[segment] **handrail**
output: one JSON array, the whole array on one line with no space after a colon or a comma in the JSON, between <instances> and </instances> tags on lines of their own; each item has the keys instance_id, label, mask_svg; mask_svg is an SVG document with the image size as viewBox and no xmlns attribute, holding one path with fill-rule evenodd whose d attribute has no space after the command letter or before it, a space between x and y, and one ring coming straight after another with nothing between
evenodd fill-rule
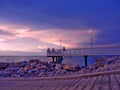
<instances>
[{"instance_id":1,"label":"handrail","mask_svg":"<svg viewBox=\"0 0 120 90\"><path fill-rule=\"evenodd\" d=\"M58 50L54 50L57 52L51 52L47 53L47 56L68 56L66 55L71 56L75 56L90 55L110 55L115 54L113 55L120 54L120 45L116 45L118 46L112 46L100 47L86 48L81 48L67 49L64 51L60 50L56 51Z\"/></svg>"}]
</instances>

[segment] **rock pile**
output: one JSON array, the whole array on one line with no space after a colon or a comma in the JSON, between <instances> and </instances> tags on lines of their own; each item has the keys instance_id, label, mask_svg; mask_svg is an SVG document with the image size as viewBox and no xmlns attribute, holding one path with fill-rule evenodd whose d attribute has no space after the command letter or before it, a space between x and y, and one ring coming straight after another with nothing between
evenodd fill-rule
<instances>
[{"instance_id":1,"label":"rock pile","mask_svg":"<svg viewBox=\"0 0 120 90\"><path fill-rule=\"evenodd\" d=\"M0 76L3 77L17 77L15 78L20 77L42 77L55 76L64 75L71 71L72 72L81 70L79 69L81 68L77 65L70 66L65 64L56 64L52 62L48 63L49 62L41 62L40 60L36 59L34 60L29 60L28 62L26 61L17 62L7 63L2 63L1 61L0 66Z\"/></svg>"}]
</instances>

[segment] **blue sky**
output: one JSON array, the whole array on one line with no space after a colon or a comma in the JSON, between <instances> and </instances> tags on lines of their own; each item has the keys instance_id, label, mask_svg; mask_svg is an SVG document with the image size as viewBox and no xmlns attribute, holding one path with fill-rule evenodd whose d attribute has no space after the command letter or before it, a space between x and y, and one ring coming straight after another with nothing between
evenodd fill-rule
<instances>
[{"instance_id":1,"label":"blue sky","mask_svg":"<svg viewBox=\"0 0 120 90\"><path fill-rule=\"evenodd\" d=\"M59 44L60 38L62 41L62 46L65 46L66 48L81 47L89 47L90 45L90 34L94 35L93 36L93 46L104 45L119 44L120 42L119 34L120 28L120 1L118 0L0 0L0 44L1 42L0 50L0 54L3 55L24 55L22 54L29 55L45 55L45 51L48 47L53 48L59 48ZM92 30L91 34L88 30Z\"/></svg>"}]
</instances>

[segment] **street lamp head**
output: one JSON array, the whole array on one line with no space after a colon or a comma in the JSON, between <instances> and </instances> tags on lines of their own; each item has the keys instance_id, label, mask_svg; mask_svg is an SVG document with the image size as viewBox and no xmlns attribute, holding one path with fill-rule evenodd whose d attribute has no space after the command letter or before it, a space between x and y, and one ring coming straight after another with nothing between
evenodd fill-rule
<instances>
[{"instance_id":1,"label":"street lamp head","mask_svg":"<svg viewBox=\"0 0 120 90\"><path fill-rule=\"evenodd\" d=\"M88 32L88 33L92 33L93 30L90 29Z\"/></svg>"},{"instance_id":2,"label":"street lamp head","mask_svg":"<svg viewBox=\"0 0 120 90\"><path fill-rule=\"evenodd\" d=\"M93 47L93 43L92 34L93 30L90 29L88 32L90 34L91 38L90 37L91 44L90 42L91 45L91 49Z\"/></svg>"}]
</instances>

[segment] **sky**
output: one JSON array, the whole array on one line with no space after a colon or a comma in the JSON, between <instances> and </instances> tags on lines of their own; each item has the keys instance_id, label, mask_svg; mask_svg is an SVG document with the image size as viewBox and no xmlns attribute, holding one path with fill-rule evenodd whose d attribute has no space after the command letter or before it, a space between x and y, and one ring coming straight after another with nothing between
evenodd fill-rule
<instances>
[{"instance_id":1,"label":"sky","mask_svg":"<svg viewBox=\"0 0 120 90\"><path fill-rule=\"evenodd\" d=\"M46 55L46 52L47 48L55 48L59 49L60 47L60 39L61 41L61 47L65 46L67 48L75 48L86 47L90 47L91 41L91 37L92 35L93 43L93 47L98 46L105 45L109 45L120 44L120 37L119 39L120 31L120 0L0 0L0 55Z\"/></svg>"}]
</instances>

